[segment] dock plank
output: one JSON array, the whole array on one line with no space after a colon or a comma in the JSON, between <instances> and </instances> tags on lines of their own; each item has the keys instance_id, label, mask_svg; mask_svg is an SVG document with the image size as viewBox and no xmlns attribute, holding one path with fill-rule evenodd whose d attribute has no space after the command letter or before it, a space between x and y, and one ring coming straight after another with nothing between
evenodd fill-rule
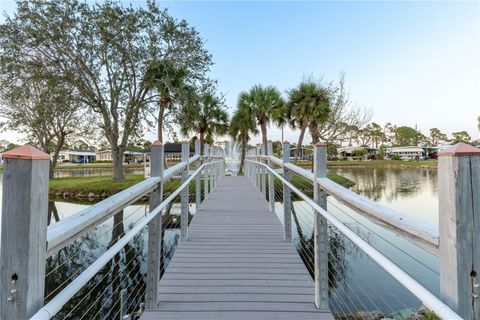
<instances>
[{"instance_id":1,"label":"dock plank","mask_svg":"<svg viewBox=\"0 0 480 320\"><path fill-rule=\"evenodd\" d=\"M283 242L283 228L277 217L269 211L268 204L246 177L224 177L204 202L190 223L188 241L180 243L171 262L159 284L158 304L155 310L145 310L142 320L173 319L194 320L219 319L239 320L248 319L313 319L320 320L333 318L329 310L317 310L314 305L314 286L311 278L292 243Z\"/></svg>"}]
</instances>

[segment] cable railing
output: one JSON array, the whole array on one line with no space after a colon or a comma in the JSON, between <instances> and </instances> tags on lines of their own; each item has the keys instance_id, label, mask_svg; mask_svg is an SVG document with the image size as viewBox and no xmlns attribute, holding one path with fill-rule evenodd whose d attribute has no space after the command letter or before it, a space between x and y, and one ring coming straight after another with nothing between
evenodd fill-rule
<instances>
[{"instance_id":1,"label":"cable railing","mask_svg":"<svg viewBox=\"0 0 480 320\"><path fill-rule=\"evenodd\" d=\"M185 238L189 223L202 202L213 189L223 175L224 167L223 158L206 144L204 156L200 156L200 144L196 142L196 154L190 158L188 154L189 144L185 142L182 146L182 162L163 170L164 159L163 144L157 143L152 144L151 177L137 184L55 223L47 226L47 215L39 215L38 212L48 212L48 157L26 158L13 152L5 166L2 225L18 226L18 228L2 229L2 269L0 281L5 295L0 306L0 319L133 319L138 317L146 306L150 307L156 303L157 294L154 289L170 261L180 240ZM28 162L33 162L31 171L23 169ZM29 196L31 198L16 198L16 193Z\"/></svg>"},{"instance_id":2,"label":"cable railing","mask_svg":"<svg viewBox=\"0 0 480 320\"><path fill-rule=\"evenodd\" d=\"M326 155L324 146L315 146L313 173L289 163L288 144L283 146L287 154L283 160L273 157L250 152L246 161L246 174L270 204L271 209L279 218L285 229L285 239L293 241L302 260L315 282L315 302L318 307L328 306L337 318L355 317L359 319L369 319L373 317L401 318L405 316L405 310L411 310L413 305L424 306L418 310L426 319L434 315L443 319L463 319L444 300L436 296L420 279L406 271L388 257L393 250L400 252L410 260L422 267L422 273L439 280L439 269L424 262L420 256L416 256L403 247L394 243L388 232L392 232L428 252L438 253L438 233L431 227L399 213L391 214L390 208L384 211L388 213L383 216L383 207L350 191L346 195L340 191L345 189L326 178ZM378 232L375 228L387 227L386 232ZM392 227L396 219L405 222ZM377 210L376 217L371 214L363 214ZM383 254L380 250L385 250L388 254ZM272 154L270 145L268 154Z\"/></svg>"}]
</instances>

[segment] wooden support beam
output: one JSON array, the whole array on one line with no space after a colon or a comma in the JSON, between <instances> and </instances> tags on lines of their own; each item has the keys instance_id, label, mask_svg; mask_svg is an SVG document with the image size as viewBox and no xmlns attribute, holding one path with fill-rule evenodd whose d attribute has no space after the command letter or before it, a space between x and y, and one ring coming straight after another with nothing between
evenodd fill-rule
<instances>
[{"instance_id":1,"label":"wooden support beam","mask_svg":"<svg viewBox=\"0 0 480 320\"><path fill-rule=\"evenodd\" d=\"M187 233L188 231L189 209L189 189L187 185L181 192L181 240L186 241L188 237ZM189 150L190 146L188 141L184 141L182 144L182 151L181 158L182 162L188 162L189 156ZM188 178L188 173L189 169L187 165L186 168L182 172L182 176L181 180L183 184Z\"/></svg>"},{"instance_id":2,"label":"wooden support beam","mask_svg":"<svg viewBox=\"0 0 480 320\"><path fill-rule=\"evenodd\" d=\"M315 212L314 221L314 270L315 292L315 304L318 309L328 310L329 306L328 291L328 258L329 244L327 220L321 216L318 212ZM314 202L327 211L327 194L322 191L318 182L318 178L324 178L327 174L327 164L326 143L317 143L314 147L314 154L313 169L315 178L313 182L314 196Z\"/></svg>"},{"instance_id":3,"label":"wooden support beam","mask_svg":"<svg viewBox=\"0 0 480 320\"><path fill-rule=\"evenodd\" d=\"M292 210L291 191L289 187L288 188L284 183L283 188L283 197L284 219L284 239L287 243L292 241L292 235L291 220ZM285 141L283 144L283 176L289 183L291 180L291 172L284 165L290 162L290 147L289 142Z\"/></svg>"},{"instance_id":4,"label":"wooden support beam","mask_svg":"<svg viewBox=\"0 0 480 320\"><path fill-rule=\"evenodd\" d=\"M198 212L201 202L201 176L199 173L196 177L195 182L196 202L196 212ZM195 142L195 155L200 155L200 141L198 138ZM201 161L197 161L196 169L198 169L201 165Z\"/></svg>"},{"instance_id":5,"label":"wooden support beam","mask_svg":"<svg viewBox=\"0 0 480 320\"><path fill-rule=\"evenodd\" d=\"M269 202L270 210L273 214L275 211L275 193L274 178L273 174L269 171L268 175L268 179L269 189L268 187L269 193ZM273 154L273 145L272 141L268 141L268 156L272 156ZM272 162L269 157L268 162L267 161L268 166L272 168Z\"/></svg>"},{"instance_id":6,"label":"wooden support beam","mask_svg":"<svg viewBox=\"0 0 480 320\"><path fill-rule=\"evenodd\" d=\"M457 144L451 148L439 153L439 222L440 244L439 248L440 270L440 290L443 301L465 319L480 319L479 279L480 265L480 149L464 144Z\"/></svg>"},{"instance_id":7,"label":"wooden support beam","mask_svg":"<svg viewBox=\"0 0 480 320\"><path fill-rule=\"evenodd\" d=\"M155 308L157 304L158 286L162 265L162 214L158 214L148 225L148 249L146 287L146 302L147 308ZM164 162L164 146L160 141L155 141L151 146L150 168L151 172L151 177L160 177L161 179L154 190L150 193L149 210L152 211L163 201L163 184Z\"/></svg>"},{"instance_id":8,"label":"wooden support beam","mask_svg":"<svg viewBox=\"0 0 480 320\"><path fill-rule=\"evenodd\" d=\"M0 279L0 319L6 319L19 320L28 319L43 306L45 289L46 236L47 230L48 202L48 191L50 156L30 146L23 146L3 154L3 192L1 222Z\"/></svg>"}]
</instances>

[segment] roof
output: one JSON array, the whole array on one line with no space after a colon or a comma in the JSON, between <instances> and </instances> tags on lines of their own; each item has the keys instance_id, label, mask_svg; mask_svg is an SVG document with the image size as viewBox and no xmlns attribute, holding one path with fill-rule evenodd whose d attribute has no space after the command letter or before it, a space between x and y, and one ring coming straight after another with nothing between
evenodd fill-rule
<instances>
[{"instance_id":1,"label":"roof","mask_svg":"<svg viewBox=\"0 0 480 320\"><path fill-rule=\"evenodd\" d=\"M32 159L39 160L50 160L50 156L48 154L41 151L33 147L28 145L26 145L7 151L2 154L2 158L8 158L21 159L34 160Z\"/></svg>"},{"instance_id":2,"label":"roof","mask_svg":"<svg viewBox=\"0 0 480 320\"><path fill-rule=\"evenodd\" d=\"M164 146L164 153L181 153L182 144L180 143L166 143ZM189 148L190 152L194 152L193 148L190 145Z\"/></svg>"},{"instance_id":3,"label":"roof","mask_svg":"<svg viewBox=\"0 0 480 320\"><path fill-rule=\"evenodd\" d=\"M424 151L423 148L415 146L406 146L402 147L393 147L386 149L390 152L422 152Z\"/></svg>"},{"instance_id":4,"label":"roof","mask_svg":"<svg viewBox=\"0 0 480 320\"><path fill-rule=\"evenodd\" d=\"M338 152L347 151L352 151L358 149L364 149L373 150L377 150L377 148L374 148L362 146L353 146L351 147L342 147L337 149Z\"/></svg>"},{"instance_id":5,"label":"roof","mask_svg":"<svg viewBox=\"0 0 480 320\"><path fill-rule=\"evenodd\" d=\"M440 156L460 156L475 155L479 155L480 153L480 149L465 143L459 143L449 148L444 150L439 153Z\"/></svg>"},{"instance_id":6,"label":"roof","mask_svg":"<svg viewBox=\"0 0 480 320\"><path fill-rule=\"evenodd\" d=\"M66 151L65 153L69 155L73 155L86 156L95 156L96 154L96 152L94 151Z\"/></svg>"}]
</instances>

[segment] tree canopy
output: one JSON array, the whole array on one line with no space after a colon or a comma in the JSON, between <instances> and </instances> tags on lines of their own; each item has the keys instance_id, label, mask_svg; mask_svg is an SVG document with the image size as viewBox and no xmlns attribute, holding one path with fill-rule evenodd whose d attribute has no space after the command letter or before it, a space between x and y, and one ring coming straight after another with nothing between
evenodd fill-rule
<instances>
[{"instance_id":1,"label":"tree canopy","mask_svg":"<svg viewBox=\"0 0 480 320\"><path fill-rule=\"evenodd\" d=\"M114 165L114 179L124 179L122 161L124 152L130 138L137 136L142 132L144 122L152 110L152 102L158 101L158 97L152 89L152 84L146 76L147 72L154 61L167 61L177 68L185 68L193 75L197 76L207 71L211 63L211 57L204 48L203 41L196 30L190 26L183 20L179 21L170 16L166 9L162 9L153 2L148 2L146 8L127 6L123 6L122 1L108 1L101 4L90 5L76 0L66 1L17 1L18 10L13 17L8 17L0 29L0 59L2 70L8 73L15 73L26 68L33 78L47 76L72 88L78 101L96 115L96 123L111 146Z\"/></svg>"}]
</instances>

